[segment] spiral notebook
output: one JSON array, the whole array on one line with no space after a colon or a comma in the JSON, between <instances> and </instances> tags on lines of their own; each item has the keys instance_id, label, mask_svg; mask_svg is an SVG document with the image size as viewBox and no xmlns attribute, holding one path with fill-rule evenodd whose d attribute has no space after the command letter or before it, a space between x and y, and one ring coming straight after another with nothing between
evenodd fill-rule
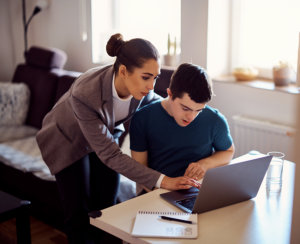
<instances>
[{"instance_id":1,"label":"spiral notebook","mask_svg":"<svg viewBox=\"0 0 300 244\"><path fill-rule=\"evenodd\" d=\"M197 238L198 234L198 221L197 214L184 213L176 212L170 212L148 211L138 211L136 217L133 229L132 231L132 235L138 237L149 237L172 238ZM163 219L161 216L173 218L190 222L192 223L186 223L170 220Z\"/></svg>"}]
</instances>

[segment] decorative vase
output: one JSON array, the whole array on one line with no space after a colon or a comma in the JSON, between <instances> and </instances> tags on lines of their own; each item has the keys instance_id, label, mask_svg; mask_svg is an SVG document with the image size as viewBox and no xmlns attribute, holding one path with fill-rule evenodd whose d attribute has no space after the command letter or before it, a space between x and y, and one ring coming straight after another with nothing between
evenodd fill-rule
<instances>
[{"instance_id":1,"label":"decorative vase","mask_svg":"<svg viewBox=\"0 0 300 244\"><path fill-rule=\"evenodd\" d=\"M289 66L285 66L281 67L273 67L273 78L275 86L287 86L291 82L293 74L293 71L291 67Z\"/></svg>"},{"instance_id":2,"label":"decorative vase","mask_svg":"<svg viewBox=\"0 0 300 244\"><path fill-rule=\"evenodd\" d=\"M167 54L165 55L164 56L164 65L168 66L172 66L173 67L177 66L177 55L173 55Z\"/></svg>"}]
</instances>

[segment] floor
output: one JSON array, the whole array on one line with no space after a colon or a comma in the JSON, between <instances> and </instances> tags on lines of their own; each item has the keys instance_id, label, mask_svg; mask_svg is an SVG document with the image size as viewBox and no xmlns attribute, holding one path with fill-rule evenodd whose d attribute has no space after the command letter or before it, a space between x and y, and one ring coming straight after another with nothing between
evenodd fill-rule
<instances>
[{"instance_id":1,"label":"floor","mask_svg":"<svg viewBox=\"0 0 300 244\"><path fill-rule=\"evenodd\" d=\"M32 244L68 244L67 239L65 234L60 231L55 229L44 223L32 217L31 216L30 222L31 220L31 238ZM0 223L0 243L3 244L16 244L17 242L15 225L16 219L12 219L5 222Z\"/></svg>"}]
</instances>

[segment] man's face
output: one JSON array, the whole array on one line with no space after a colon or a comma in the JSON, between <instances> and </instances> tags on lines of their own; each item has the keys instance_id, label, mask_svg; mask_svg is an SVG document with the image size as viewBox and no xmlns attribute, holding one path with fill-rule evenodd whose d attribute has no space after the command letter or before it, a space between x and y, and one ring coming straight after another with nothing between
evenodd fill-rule
<instances>
[{"instance_id":1,"label":"man's face","mask_svg":"<svg viewBox=\"0 0 300 244\"><path fill-rule=\"evenodd\" d=\"M173 101L171 95L173 94L169 93L170 98L170 110L171 114L174 118L178 125L184 127L189 125L198 115L205 107L207 103L197 103L191 99L189 95L185 92L181 99L177 97Z\"/></svg>"}]
</instances>

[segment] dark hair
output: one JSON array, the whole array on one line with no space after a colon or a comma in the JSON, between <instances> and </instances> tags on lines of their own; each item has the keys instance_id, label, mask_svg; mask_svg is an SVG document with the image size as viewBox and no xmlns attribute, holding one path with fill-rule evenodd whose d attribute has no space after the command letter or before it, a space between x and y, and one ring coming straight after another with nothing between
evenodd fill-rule
<instances>
[{"instance_id":1,"label":"dark hair","mask_svg":"<svg viewBox=\"0 0 300 244\"><path fill-rule=\"evenodd\" d=\"M169 87L172 93L172 99L178 98L182 98L185 92L189 95L191 99L197 103L206 103L210 101L213 93L212 88L211 82L208 76L206 71L201 67L196 65L187 63L183 63L176 69L171 78L170 85Z\"/></svg>"},{"instance_id":2,"label":"dark hair","mask_svg":"<svg viewBox=\"0 0 300 244\"><path fill-rule=\"evenodd\" d=\"M133 68L141 68L146 61L150 59L159 60L159 54L157 50L152 43L144 39L137 38L126 41L123 40L123 36L118 33L111 36L106 46L106 50L109 55L113 57L117 56L114 66L114 71L117 72L121 64L125 65L129 72L133 72Z\"/></svg>"}]
</instances>

